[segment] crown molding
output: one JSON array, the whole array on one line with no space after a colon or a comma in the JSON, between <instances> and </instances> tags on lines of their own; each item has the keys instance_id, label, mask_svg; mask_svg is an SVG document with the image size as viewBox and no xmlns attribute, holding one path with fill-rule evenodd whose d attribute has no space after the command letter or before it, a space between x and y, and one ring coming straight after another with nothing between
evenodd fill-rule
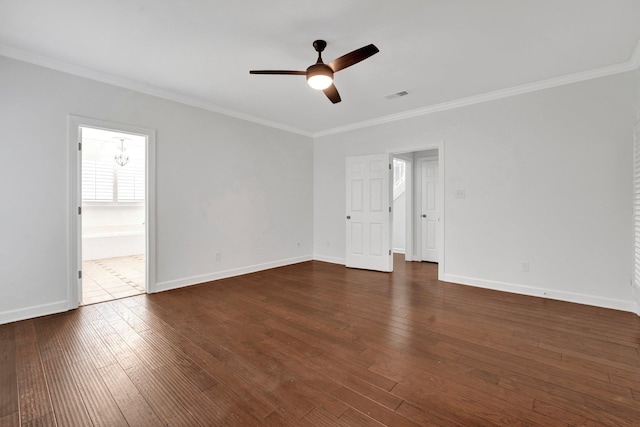
<instances>
[{"instance_id":1,"label":"crown molding","mask_svg":"<svg viewBox=\"0 0 640 427\"><path fill-rule=\"evenodd\" d=\"M377 118L313 133L314 138L335 134L377 125L425 115L437 112L444 111L509 97L584 81L631 71L640 68L640 40L631 57L627 62L544 80L500 90L446 102Z\"/></svg>"},{"instance_id":2,"label":"crown molding","mask_svg":"<svg viewBox=\"0 0 640 427\"><path fill-rule=\"evenodd\" d=\"M399 113L316 132L311 132L234 110L225 108L204 100L184 95L167 90L60 61L0 43L0 55L63 72L135 91L247 121L307 137L314 138L346 132L354 130L458 108L551 88L580 82L635 70L640 68L640 40L636 46L630 58L627 62L544 80L428 106Z\"/></svg>"},{"instance_id":3,"label":"crown molding","mask_svg":"<svg viewBox=\"0 0 640 427\"><path fill-rule=\"evenodd\" d=\"M171 91L101 72L71 64L0 43L0 56L3 56L78 76L149 95L210 111L265 126L308 137L313 137L312 133L293 127L234 110L225 108L204 100L184 95Z\"/></svg>"}]
</instances>

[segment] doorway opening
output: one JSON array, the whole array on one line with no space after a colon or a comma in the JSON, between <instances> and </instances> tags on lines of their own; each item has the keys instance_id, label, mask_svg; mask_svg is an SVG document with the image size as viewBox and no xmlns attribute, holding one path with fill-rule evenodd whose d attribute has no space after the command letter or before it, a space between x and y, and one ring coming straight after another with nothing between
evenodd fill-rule
<instances>
[{"instance_id":1,"label":"doorway opening","mask_svg":"<svg viewBox=\"0 0 640 427\"><path fill-rule=\"evenodd\" d=\"M154 136L152 131L72 116L70 120L70 137L72 142L71 163L76 165L70 175L71 197L71 234L70 257L72 261L69 294L69 308L137 295L151 291L155 280L154 269L154 200L153 195L154 181Z\"/></svg>"},{"instance_id":2,"label":"doorway opening","mask_svg":"<svg viewBox=\"0 0 640 427\"><path fill-rule=\"evenodd\" d=\"M81 136L81 193L82 197L81 234L82 284L80 305L95 303L142 294L146 289L145 266L145 155L146 138L140 135L82 126L80 130Z\"/></svg>"},{"instance_id":3,"label":"doorway opening","mask_svg":"<svg viewBox=\"0 0 640 427\"><path fill-rule=\"evenodd\" d=\"M444 156L442 144L438 145L420 150L392 154L393 160L393 184L392 188L393 210L392 240L394 253L404 254L405 261L411 261L430 262L438 264L438 276L444 275L444 187L443 172Z\"/></svg>"}]
</instances>

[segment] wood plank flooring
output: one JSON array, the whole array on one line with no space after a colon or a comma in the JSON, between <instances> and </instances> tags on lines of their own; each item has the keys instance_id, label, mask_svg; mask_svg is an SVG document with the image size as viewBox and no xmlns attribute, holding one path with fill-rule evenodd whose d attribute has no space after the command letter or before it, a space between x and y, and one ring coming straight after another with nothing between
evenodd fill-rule
<instances>
[{"instance_id":1,"label":"wood plank flooring","mask_svg":"<svg viewBox=\"0 0 640 427\"><path fill-rule=\"evenodd\" d=\"M321 262L309 262L158 294L137 296L83 307L75 311L0 326L0 426L198 426L261 425L308 426L640 426L640 319L633 314L438 282L436 264L403 262L398 256L393 274L354 270Z\"/></svg>"}]
</instances>

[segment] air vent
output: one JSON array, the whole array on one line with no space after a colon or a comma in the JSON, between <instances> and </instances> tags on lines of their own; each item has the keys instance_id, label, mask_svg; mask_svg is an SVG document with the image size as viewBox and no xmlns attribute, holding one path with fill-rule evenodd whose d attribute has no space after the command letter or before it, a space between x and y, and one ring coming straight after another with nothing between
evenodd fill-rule
<instances>
[{"instance_id":1,"label":"air vent","mask_svg":"<svg viewBox=\"0 0 640 427\"><path fill-rule=\"evenodd\" d=\"M408 92L406 91L402 91L389 95L385 96L385 98L391 100L391 99L395 99L408 95Z\"/></svg>"}]
</instances>

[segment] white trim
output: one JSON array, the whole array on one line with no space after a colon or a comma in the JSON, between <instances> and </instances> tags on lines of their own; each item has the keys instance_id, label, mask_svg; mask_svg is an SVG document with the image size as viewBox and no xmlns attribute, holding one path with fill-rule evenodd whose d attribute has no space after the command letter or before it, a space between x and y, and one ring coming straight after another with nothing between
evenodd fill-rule
<instances>
[{"instance_id":1,"label":"white trim","mask_svg":"<svg viewBox=\"0 0 640 427\"><path fill-rule=\"evenodd\" d=\"M406 159L405 182L405 261L412 261L415 256L414 244L415 230L415 221L413 209L414 203L414 193L416 188L414 178L414 171L415 165L414 156L410 155L410 160Z\"/></svg>"},{"instance_id":2,"label":"white trim","mask_svg":"<svg viewBox=\"0 0 640 427\"><path fill-rule=\"evenodd\" d=\"M37 317L63 312L68 310L68 305L67 300L51 303L28 307L15 310L11 310L3 312L0 312L0 324L4 324Z\"/></svg>"},{"instance_id":3,"label":"white trim","mask_svg":"<svg viewBox=\"0 0 640 427\"><path fill-rule=\"evenodd\" d=\"M632 294L636 301L635 306L635 311L634 311L639 317L640 315L640 286L633 285L632 290Z\"/></svg>"},{"instance_id":4,"label":"white trim","mask_svg":"<svg viewBox=\"0 0 640 427\"><path fill-rule=\"evenodd\" d=\"M550 299L587 305L630 312L636 312L638 304L632 301L615 299L600 297L584 294L560 291L554 289L542 288L531 286L475 278L455 275L446 274L439 280L453 283L506 292Z\"/></svg>"},{"instance_id":5,"label":"white trim","mask_svg":"<svg viewBox=\"0 0 640 427\"><path fill-rule=\"evenodd\" d=\"M413 196L415 191L413 169L414 165L413 152L405 152L401 153L393 153L393 159L397 158L405 162L405 249L401 252L394 250L394 252L405 254L405 261L413 261L414 255L414 219L413 208L414 198Z\"/></svg>"},{"instance_id":6,"label":"white trim","mask_svg":"<svg viewBox=\"0 0 640 427\"><path fill-rule=\"evenodd\" d=\"M638 182L638 166L637 162L640 162L640 154L638 147L640 144L640 120L634 125L633 132L633 155L631 159L631 166L633 171L633 175L632 179L633 183L631 196L632 202L631 235L634 236L631 243L631 253L632 257L631 276L630 282L632 287L631 293L636 303L636 314L640 317L640 283L637 278L636 270L640 267L638 264L637 247L640 243L640 239L637 234L638 223L640 216L637 205L640 200L638 193L640 184Z\"/></svg>"},{"instance_id":7,"label":"white trim","mask_svg":"<svg viewBox=\"0 0 640 427\"><path fill-rule=\"evenodd\" d=\"M527 93L635 70L640 67L640 40L627 62L612 65L535 82L424 107L343 126L324 130L317 132L310 132L280 123L216 105L210 102L120 77L111 75L47 57L0 43L0 55L78 76L184 104L273 128L312 138L340 133L381 124L453 109Z\"/></svg>"},{"instance_id":8,"label":"white trim","mask_svg":"<svg viewBox=\"0 0 640 427\"><path fill-rule=\"evenodd\" d=\"M406 253L404 248L393 248L392 251L394 253L401 254L405 255Z\"/></svg>"},{"instance_id":9,"label":"white trim","mask_svg":"<svg viewBox=\"0 0 640 427\"><path fill-rule=\"evenodd\" d=\"M471 286L492 290L512 293L556 300L613 309L635 313L640 317L640 304L633 301L629 301L598 297L590 295L559 291L551 289L521 285L504 282L480 279L462 276L447 274L444 273L444 268L439 264L439 281L447 282L460 285ZM313 259L319 261L342 265L345 265L345 260L338 258L314 255ZM634 288L634 292L637 292L637 297L640 298L640 288Z\"/></svg>"},{"instance_id":10,"label":"white trim","mask_svg":"<svg viewBox=\"0 0 640 427\"><path fill-rule=\"evenodd\" d=\"M405 249L403 253L405 256L405 261L414 261L415 256L414 243L415 239L414 230L414 194L415 190L414 169L414 152L410 151L406 152L404 151L399 153L392 153L393 159L397 158L405 162L405 219ZM417 149L414 151L422 151L422 149Z\"/></svg>"},{"instance_id":11,"label":"white trim","mask_svg":"<svg viewBox=\"0 0 640 427\"><path fill-rule=\"evenodd\" d=\"M206 110L269 127L308 137L312 137L311 133L297 128L234 110L222 107L207 101L135 81L86 68L78 66L0 43L0 55L85 78L138 92Z\"/></svg>"},{"instance_id":12,"label":"white trim","mask_svg":"<svg viewBox=\"0 0 640 427\"><path fill-rule=\"evenodd\" d=\"M160 292L209 282L232 277L253 273L274 268L286 266L309 261L313 259L311 255L304 256L286 259L248 266L212 273L157 283L155 288L157 292Z\"/></svg>"},{"instance_id":13,"label":"white trim","mask_svg":"<svg viewBox=\"0 0 640 427\"><path fill-rule=\"evenodd\" d=\"M314 133L314 138L335 134L382 124L430 114L500 99L556 87L635 70L640 66L640 53L637 47L630 61L623 63L553 78L477 95L411 110L343 126Z\"/></svg>"},{"instance_id":14,"label":"white trim","mask_svg":"<svg viewBox=\"0 0 640 427\"><path fill-rule=\"evenodd\" d=\"M145 171L146 177L145 214L146 240L145 245L146 275L146 293L156 292L156 232L155 225L156 199L155 195L156 155L155 130L141 127L72 115L68 115L69 158L68 177L68 239L67 243L68 251L68 276L67 309L74 309L78 307L78 290L80 283L76 273L81 269L82 263L80 250L81 244L81 222L77 214L77 209L81 204L81 198L79 182L81 164L79 155L78 144L80 135L78 131L81 126L123 132L140 135L146 137L146 148Z\"/></svg>"},{"instance_id":15,"label":"white trim","mask_svg":"<svg viewBox=\"0 0 640 427\"><path fill-rule=\"evenodd\" d=\"M313 260L318 261L324 262L341 265L346 265L346 259L344 258L333 257L321 255L314 254L313 259Z\"/></svg>"}]
</instances>

